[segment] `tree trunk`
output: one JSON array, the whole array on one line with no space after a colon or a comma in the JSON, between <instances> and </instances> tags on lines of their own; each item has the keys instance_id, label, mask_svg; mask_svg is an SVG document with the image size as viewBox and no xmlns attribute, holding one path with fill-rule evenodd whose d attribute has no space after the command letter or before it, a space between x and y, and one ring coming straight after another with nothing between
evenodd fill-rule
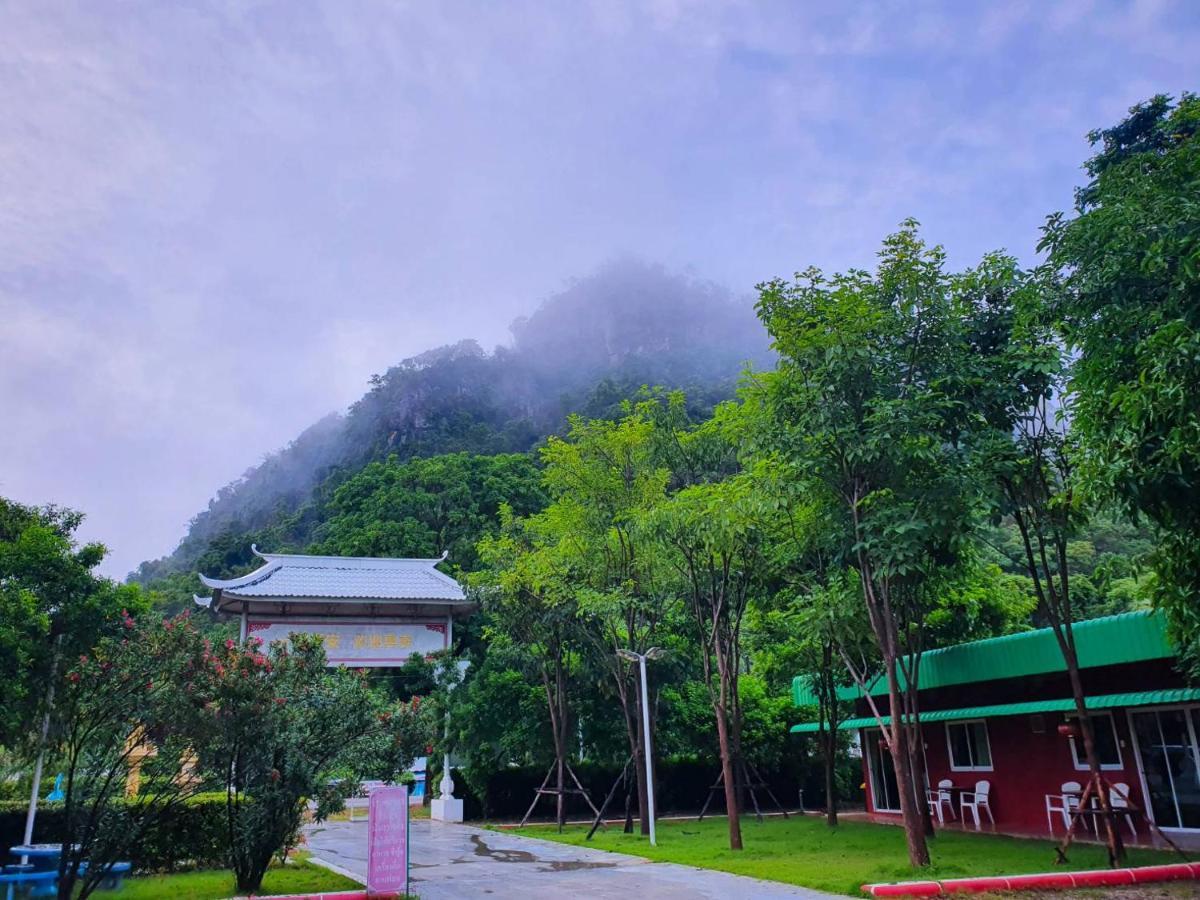
<instances>
[{"instance_id":1,"label":"tree trunk","mask_svg":"<svg viewBox=\"0 0 1200 900\"><path fill-rule=\"evenodd\" d=\"M1116 867L1123 863L1126 855L1122 836L1112 811L1108 787L1102 776L1099 760L1095 748L1094 729L1087 710L1077 658L1073 647L1067 646L1064 641L1065 656L1079 723L1081 737L1084 747L1093 789L1099 799L1103 815L1110 866Z\"/></svg>"},{"instance_id":2,"label":"tree trunk","mask_svg":"<svg viewBox=\"0 0 1200 900\"><path fill-rule=\"evenodd\" d=\"M935 837L935 832L931 811L928 804L925 800L925 792L927 788L923 761L924 757L923 739L919 723L913 726L908 740L910 759L910 770L912 774L913 790L921 819L922 830L926 838Z\"/></svg>"},{"instance_id":3,"label":"tree trunk","mask_svg":"<svg viewBox=\"0 0 1200 900\"><path fill-rule=\"evenodd\" d=\"M557 790L556 803L556 820L559 833L563 831L565 823L564 783L565 761L560 753L556 762L556 786Z\"/></svg>"},{"instance_id":4,"label":"tree trunk","mask_svg":"<svg viewBox=\"0 0 1200 900\"><path fill-rule=\"evenodd\" d=\"M628 722L630 717L627 712L628 731L631 739L631 753L634 759L635 781L640 822L640 833L644 836L649 836L649 826L648 798L645 774L644 752L645 742L644 731L642 724L640 692L638 692L632 704L632 722Z\"/></svg>"},{"instance_id":5,"label":"tree trunk","mask_svg":"<svg viewBox=\"0 0 1200 900\"><path fill-rule=\"evenodd\" d=\"M916 802L907 729L902 725L903 708L896 670L897 663L894 651L889 648L885 653L885 665L888 679L889 699L892 722L889 727L892 739L890 748L895 774L910 863L914 867L924 867L930 865L930 858L919 810Z\"/></svg>"},{"instance_id":6,"label":"tree trunk","mask_svg":"<svg viewBox=\"0 0 1200 900\"><path fill-rule=\"evenodd\" d=\"M830 730L823 737L823 746L827 825L832 828L838 826L838 806L837 802L835 765L836 757L836 731Z\"/></svg>"},{"instance_id":7,"label":"tree trunk","mask_svg":"<svg viewBox=\"0 0 1200 900\"><path fill-rule=\"evenodd\" d=\"M739 850L743 849L739 812L738 784L736 774L736 768L725 709L720 706L715 710L722 767L724 790L729 829L730 850Z\"/></svg>"}]
</instances>

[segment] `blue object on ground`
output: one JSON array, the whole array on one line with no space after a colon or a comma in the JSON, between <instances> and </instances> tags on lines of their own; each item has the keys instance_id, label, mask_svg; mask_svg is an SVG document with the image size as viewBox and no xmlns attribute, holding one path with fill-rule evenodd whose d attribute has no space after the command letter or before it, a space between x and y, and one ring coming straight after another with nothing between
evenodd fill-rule
<instances>
[{"instance_id":1,"label":"blue object on ground","mask_svg":"<svg viewBox=\"0 0 1200 900\"><path fill-rule=\"evenodd\" d=\"M6 885L5 900L13 900L15 889L19 887L31 887L30 896L54 896L56 892L57 870L43 870L41 871L28 871L10 872L6 871L0 875L0 885ZM30 865L5 868L31 869Z\"/></svg>"}]
</instances>

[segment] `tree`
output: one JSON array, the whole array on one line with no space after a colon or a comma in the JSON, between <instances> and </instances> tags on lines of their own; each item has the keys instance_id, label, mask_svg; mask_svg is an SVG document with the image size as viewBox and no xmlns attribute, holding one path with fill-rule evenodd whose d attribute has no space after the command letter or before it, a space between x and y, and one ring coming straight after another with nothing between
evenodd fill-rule
<instances>
[{"instance_id":1,"label":"tree","mask_svg":"<svg viewBox=\"0 0 1200 900\"><path fill-rule=\"evenodd\" d=\"M649 834L648 794L645 777L643 721L637 669L617 655L621 648L643 653L662 640L661 630L670 613L660 559L653 542L636 528L640 516L663 501L670 474L654 453L653 426L644 409L627 406L621 421L571 419L567 439L551 438L542 452L546 486L554 501L540 518L550 527L559 567L570 574L587 627L582 632L594 651L596 665L607 674L620 706L635 774L642 834ZM652 735L657 703L657 686L648 686L649 721Z\"/></svg>"},{"instance_id":2,"label":"tree","mask_svg":"<svg viewBox=\"0 0 1200 900\"><path fill-rule=\"evenodd\" d=\"M1070 360L1046 315L1044 282L1036 275L1026 276L1013 266L985 289L992 311L1010 322L1003 353L979 356L989 367L981 372L988 396L981 409L994 431L983 445L987 464L998 485L999 513L1011 517L1020 535L1021 556L1033 586L1039 611L1056 637L1068 673L1092 785L1104 811L1110 862L1115 865L1125 856L1119 829L1111 814L1109 791L1102 777L1072 628L1077 616L1071 560L1083 551L1074 540L1088 513L1080 495L1072 396L1067 390Z\"/></svg>"},{"instance_id":3,"label":"tree","mask_svg":"<svg viewBox=\"0 0 1200 900\"><path fill-rule=\"evenodd\" d=\"M552 551L547 549L547 524L540 515L518 520L507 506L501 508L501 528L496 536L485 536L479 546L479 555L486 568L471 578L472 585L480 592L486 617L485 638L520 655L542 683L553 741L555 781L557 797L556 819L560 832L565 824L565 800L571 737L571 692L573 675L580 663L583 641L574 589L556 567Z\"/></svg>"},{"instance_id":4,"label":"tree","mask_svg":"<svg viewBox=\"0 0 1200 900\"><path fill-rule=\"evenodd\" d=\"M180 762L207 730L203 709L210 692L202 638L187 619L136 622L126 615L122 638L104 638L88 654L80 655L61 679L51 735L65 774L64 819L58 889L60 899L85 898L95 891L113 864L123 858L152 829L175 813L200 787L200 780L180 776ZM125 792L127 774L141 763L139 791L126 803L118 802Z\"/></svg>"},{"instance_id":5,"label":"tree","mask_svg":"<svg viewBox=\"0 0 1200 900\"><path fill-rule=\"evenodd\" d=\"M742 620L755 593L764 580L764 548L767 538L765 510L749 476L734 476L724 480L690 485L681 489L644 516L644 527L660 541L669 565L674 568L700 651L702 677L715 719L721 762L731 850L742 850L739 794L742 754L742 713L739 681L743 660L741 645ZM697 433L678 435L685 444L711 437L712 423L706 423Z\"/></svg>"},{"instance_id":6,"label":"tree","mask_svg":"<svg viewBox=\"0 0 1200 900\"><path fill-rule=\"evenodd\" d=\"M364 776L394 781L408 766L423 741L414 705L391 705L370 689L365 672L327 667L323 644L318 636L297 633L287 642L276 642L264 653L257 638L241 646L230 639L214 647L207 645L202 657L208 689L203 705L207 718L193 741L202 771L225 786L230 863L240 892L256 892L273 857L294 845L309 799L315 800L317 821L342 808L345 798L355 795Z\"/></svg>"},{"instance_id":7,"label":"tree","mask_svg":"<svg viewBox=\"0 0 1200 900\"><path fill-rule=\"evenodd\" d=\"M853 684L842 657L854 659L859 670L864 670L863 656L872 655L865 642L862 629L857 627L856 602L862 591L850 572L844 571L824 585L817 585L796 605L798 633L801 637L801 665L797 670L798 675L807 677L817 704L819 730L817 735L824 764L827 824L832 828L838 825L836 767L840 746L838 729L848 706L842 698L842 691Z\"/></svg>"},{"instance_id":8,"label":"tree","mask_svg":"<svg viewBox=\"0 0 1200 900\"><path fill-rule=\"evenodd\" d=\"M880 726L894 762L911 864L922 867L930 861L924 833L930 823L920 793L918 684L927 617L936 597L929 582L958 565L971 534L980 489L971 464L969 437L975 422L970 405L970 347L957 314L957 279L944 272L944 251L924 245L912 220L885 241L875 276L858 269L829 278L811 268L791 282L776 280L760 285L759 312L781 356L777 372L763 377L770 430L763 442L830 499L828 524L836 538L833 564L855 568L861 588L864 610L877 643L888 688L890 720ZM867 673L856 672L856 679L865 690Z\"/></svg>"},{"instance_id":9,"label":"tree","mask_svg":"<svg viewBox=\"0 0 1200 900\"><path fill-rule=\"evenodd\" d=\"M0 498L0 680L5 686L5 702L0 710L0 746L28 745L40 731L36 725L44 711L47 685L56 681L63 668L55 661L88 653L99 638L118 629L123 609L135 614L147 604L138 588L118 585L93 573L107 551L100 543L78 544L73 536L83 520L83 514L56 506L29 507Z\"/></svg>"},{"instance_id":10,"label":"tree","mask_svg":"<svg viewBox=\"0 0 1200 900\"><path fill-rule=\"evenodd\" d=\"M1074 218L1058 213L1048 218L1041 244L1061 279L1056 312L1075 361L1068 386L1074 397L1072 430L1079 442L1078 464L1080 481L1090 492L1117 503L1131 516L1145 515L1159 531L1160 546L1155 556L1159 603L1166 609L1185 659L1200 674L1200 501L1197 496L1200 469L1200 243L1200 97L1185 92L1177 103L1162 94L1132 108L1128 117L1113 128L1092 132L1088 139L1098 152L1085 164L1092 181L1078 192Z\"/></svg>"}]
</instances>

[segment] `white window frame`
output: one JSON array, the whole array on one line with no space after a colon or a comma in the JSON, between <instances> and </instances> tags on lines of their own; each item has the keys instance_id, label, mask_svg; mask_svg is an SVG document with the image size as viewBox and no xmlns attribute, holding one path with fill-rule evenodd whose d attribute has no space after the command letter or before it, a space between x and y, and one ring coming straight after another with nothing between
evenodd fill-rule
<instances>
[{"instance_id":1,"label":"white window frame","mask_svg":"<svg viewBox=\"0 0 1200 900\"><path fill-rule=\"evenodd\" d=\"M945 722L945 733L947 745L947 755L951 771L956 772L994 772L994 759L990 745L990 736L986 719L965 719ZM965 726L974 724L982 725L987 747L990 764L985 766L961 766L955 765L953 743L950 734L950 726Z\"/></svg>"},{"instance_id":2,"label":"white window frame","mask_svg":"<svg viewBox=\"0 0 1200 900\"><path fill-rule=\"evenodd\" d=\"M1123 771L1125 767L1121 745L1121 738L1116 726L1115 719L1110 711L1089 712L1089 718L1094 721L1105 716L1110 722L1118 760L1116 764L1101 764L1100 769L1104 771ZM1076 738L1073 734L1069 739L1074 768L1078 771L1088 771L1089 767L1085 756L1081 759L1080 754L1082 739L1078 744ZM1068 722L1078 722L1078 714L1069 712L1065 717Z\"/></svg>"}]
</instances>

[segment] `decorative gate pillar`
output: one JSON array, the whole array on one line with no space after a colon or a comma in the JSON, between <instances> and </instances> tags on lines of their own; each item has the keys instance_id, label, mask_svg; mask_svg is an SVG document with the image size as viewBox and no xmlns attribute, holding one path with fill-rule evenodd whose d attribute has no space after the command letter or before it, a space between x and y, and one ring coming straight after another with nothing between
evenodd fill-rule
<instances>
[{"instance_id":1,"label":"decorative gate pillar","mask_svg":"<svg viewBox=\"0 0 1200 900\"><path fill-rule=\"evenodd\" d=\"M401 666L414 655L424 656L452 648L453 620L475 610L457 581L435 568L447 555L434 559L370 558L260 553L252 544L252 551L265 562L259 569L238 578L221 580L199 575L201 582L214 591L210 598L195 597L197 603L219 614L238 617L241 640L253 635L266 643L287 639L291 633L304 632L322 636L329 665L355 668ZM462 821L462 801L454 797L447 756L441 798L431 803L431 816L449 821Z\"/></svg>"}]
</instances>

